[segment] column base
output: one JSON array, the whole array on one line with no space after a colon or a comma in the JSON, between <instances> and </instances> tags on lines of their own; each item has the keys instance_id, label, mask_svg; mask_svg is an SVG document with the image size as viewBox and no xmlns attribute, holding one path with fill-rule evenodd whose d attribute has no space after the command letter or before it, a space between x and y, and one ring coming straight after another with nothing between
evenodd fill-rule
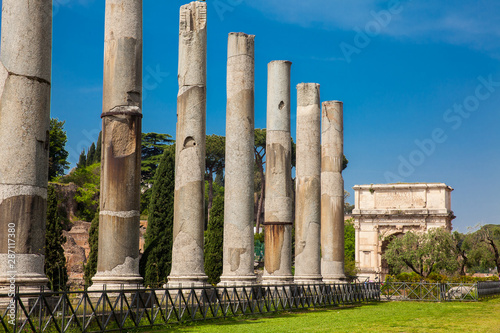
<instances>
[{"instance_id":1,"label":"column base","mask_svg":"<svg viewBox=\"0 0 500 333\"><path fill-rule=\"evenodd\" d=\"M247 276L221 276L221 280L217 286L220 287L226 287L245 286L251 286L256 284L256 276L254 275L249 275Z\"/></svg>"},{"instance_id":2,"label":"column base","mask_svg":"<svg viewBox=\"0 0 500 333\"><path fill-rule=\"evenodd\" d=\"M328 284L337 283L341 283L346 281L346 276L343 274L337 274L339 275L334 275L324 276L322 280L323 283Z\"/></svg>"},{"instance_id":3,"label":"column base","mask_svg":"<svg viewBox=\"0 0 500 333\"><path fill-rule=\"evenodd\" d=\"M124 289L130 289L135 290L144 288L142 284L143 280L141 276L137 274L127 275L106 275L108 274L97 273L92 279L93 284L87 289L90 291L103 291L105 290L116 291Z\"/></svg>"},{"instance_id":4,"label":"column base","mask_svg":"<svg viewBox=\"0 0 500 333\"><path fill-rule=\"evenodd\" d=\"M344 271L344 261L323 261L322 259L321 265L322 279L324 283L332 283L345 282L346 278Z\"/></svg>"},{"instance_id":5,"label":"column base","mask_svg":"<svg viewBox=\"0 0 500 333\"><path fill-rule=\"evenodd\" d=\"M47 287L49 281L44 272L44 255L34 254L15 254L15 258L9 258L8 254L0 254L0 293L6 293L15 292L17 286L20 293L24 293L39 292L42 287Z\"/></svg>"},{"instance_id":6,"label":"column base","mask_svg":"<svg viewBox=\"0 0 500 333\"><path fill-rule=\"evenodd\" d=\"M323 279L321 275L303 275L301 276L294 276L294 283L297 284L315 284L322 283L322 279Z\"/></svg>"},{"instance_id":7,"label":"column base","mask_svg":"<svg viewBox=\"0 0 500 333\"><path fill-rule=\"evenodd\" d=\"M199 275L181 276L169 276L167 284L164 285L165 288L192 288L210 286L207 282L208 278L204 273Z\"/></svg>"},{"instance_id":8,"label":"column base","mask_svg":"<svg viewBox=\"0 0 500 333\"><path fill-rule=\"evenodd\" d=\"M264 275L262 279L262 285L282 285L293 284L293 279L294 279L293 275L281 276L277 276L267 275L269 276Z\"/></svg>"}]
</instances>

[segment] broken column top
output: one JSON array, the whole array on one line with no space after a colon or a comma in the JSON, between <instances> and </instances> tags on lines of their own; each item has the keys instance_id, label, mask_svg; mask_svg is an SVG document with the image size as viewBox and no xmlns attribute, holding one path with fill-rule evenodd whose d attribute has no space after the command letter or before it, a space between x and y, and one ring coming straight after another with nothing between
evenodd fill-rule
<instances>
[{"instance_id":1,"label":"broken column top","mask_svg":"<svg viewBox=\"0 0 500 333\"><path fill-rule=\"evenodd\" d=\"M243 55L247 56L254 57L254 43L255 35L251 35L240 32L230 32L228 38L228 56L232 57L237 56Z\"/></svg>"},{"instance_id":2,"label":"broken column top","mask_svg":"<svg viewBox=\"0 0 500 333\"><path fill-rule=\"evenodd\" d=\"M333 125L336 131L343 132L343 102L334 100L335 101L326 101L322 103L323 109L323 121L327 121ZM326 128L328 127L323 127Z\"/></svg>"},{"instance_id":3,"label":"broken column top","mask_svg":"<svg viewBox=\"0 0 500 333\"><path fill-rule=\"evenodd\" d=\"M336 100L333 100L329 101L324 101L323 104L328 105L343 104L343 102L341 101Z\"/></svg>"},{"instance_id":4,"label":"broken column top","mask_svg":"<svg viewBox=\"0 0 500 333\"><path fill-rule=\"evenodd\" d=\"M180 11L179 44L179 54L178 75L179 87L206 86L206 60L207 38L206 24L207 22L207 12L206 3L196 1L185 5L181 6Z\"/></svg>"},{"instance_id":5,"label":"broken column top","mask_svg":"<svg viewBox=\"0 0 500 333\"><path fill-rule=\"evenodd\" d=\"M298 98L298 106L307 106L315 104L320 105L320 97L319 93L320 85L316 83L299 83L296 88L297 89L297 93L300 98Z\"/></svg>"},{"instance_id":6,"label":"broken column top","mask_svg":"<svg viewBox=\"0 0 500 333\"><path fill-rule=\"evenodd\" d=\"M206 2L194 1L193 2L180 6L180 36L183 33L187 33L206 29L207 15L207 9Z\"/></svg>"}]
</instances>

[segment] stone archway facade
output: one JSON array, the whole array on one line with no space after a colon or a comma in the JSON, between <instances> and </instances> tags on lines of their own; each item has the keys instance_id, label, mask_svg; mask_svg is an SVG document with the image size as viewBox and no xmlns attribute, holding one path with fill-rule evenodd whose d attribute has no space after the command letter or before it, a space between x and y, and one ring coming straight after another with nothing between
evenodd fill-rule
<instances>
[{"instance_id":1,"label":"stone archway facade","mask_svg":"<svg viewBox=\"0 0 500 333\"><path fill-rule=\"evenodd\" d=\"M391 235L403 234L409 231L427 232L429 229L441 227L451 231L452 227L451 222L455 217L451 208L451 196L452 188L443 183L414 183L412 184L385 184L357 185L353 187L355 191L355 208L352 213L355 229L355 250L356 260L359 270L359 279L383 280L388 273L387 267L383 264L382 255L386 244L384 243Z\"/></svg>"}]
</instances>

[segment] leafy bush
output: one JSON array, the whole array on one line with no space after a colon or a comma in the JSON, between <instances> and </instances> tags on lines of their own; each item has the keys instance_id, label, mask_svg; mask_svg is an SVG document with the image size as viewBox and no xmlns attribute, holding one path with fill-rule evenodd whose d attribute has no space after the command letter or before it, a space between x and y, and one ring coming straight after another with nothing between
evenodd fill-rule
<instances>
[{"instance_id":1,"label":"leafy bush","mask_svg":"<svg viewBox=\"0 0 500 333\"><path fill-rule=\"evenodd\" d=\"M59 182L64 183L74 183L78 186L76 195L74 196L77 203L77 217L86 221L91 221L94 217L99 207L100 177L100 163L96 163L89 166L75 169L74 171L67 175L58 179Z\"/></svg>"}]
</instances>

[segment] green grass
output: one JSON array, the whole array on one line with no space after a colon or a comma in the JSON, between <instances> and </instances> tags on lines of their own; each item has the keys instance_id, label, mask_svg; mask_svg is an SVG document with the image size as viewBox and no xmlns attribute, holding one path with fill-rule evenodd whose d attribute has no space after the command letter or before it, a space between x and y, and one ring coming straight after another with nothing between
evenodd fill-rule
<instances>
[{"instance_id":1,"label":"green grass","mask_svg":"<svg viewBox=\"0 0 500 333\"><path fill-rule=\"evenodd\" d=\"M167 326L163 329L146 329L140 331L153 333L172 332L304 332L498 332L500 328L500 297L479 302L448 302L444 303L420 302L401 302L371 303L349 308L323 309L278 314L270 317L238 318Z\"/></svg>"}]
</instances>

